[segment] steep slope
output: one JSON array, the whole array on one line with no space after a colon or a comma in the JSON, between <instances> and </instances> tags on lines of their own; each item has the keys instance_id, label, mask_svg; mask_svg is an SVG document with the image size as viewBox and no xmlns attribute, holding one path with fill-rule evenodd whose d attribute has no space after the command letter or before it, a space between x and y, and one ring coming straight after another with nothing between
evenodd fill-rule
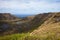
<instances>
[{"instance_id":1,"label":"steep slope","mask_svg":"<svg viewBox=\"0 0 60 40\"><path fill-rule=\"evenodd\" d=\"M23 26L26 26L28 31L34 31L32 30L36 29L43 23L50 17L54 14L52 13L45 13L36 15L34 16L36 17L32 18L34 19L24 24L26 25Z\"/></svg>"},{"instance_id":2,"label":"steep slope","mask_svg":"<svg viewBox=\"0 0 60 40\"><path fill-rule=\"evenodd\" d=\"M57 13L53 13L53 15L49 18L40 26L39 27L39 28L33 31L30 35L34 35L39 36L44 38L48 38L49 36L49 38L54 40L55 38L56 40L60 38L60 12Z\"/></svg>"}]
</instances>

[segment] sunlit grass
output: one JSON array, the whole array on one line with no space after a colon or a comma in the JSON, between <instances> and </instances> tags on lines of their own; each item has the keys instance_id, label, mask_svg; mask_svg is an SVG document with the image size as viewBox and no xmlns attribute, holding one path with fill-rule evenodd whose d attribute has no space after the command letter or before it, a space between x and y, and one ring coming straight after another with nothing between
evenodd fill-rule
<instances>
[{"instance_id":1,"label":"sunlit grass","mask_svg":"<svg viewBox=\"0 0 60 40\"><path fill-rule=\"evenodd\" d=\"M60 37L57 37L55 33L48 34L44 35L38 35L40 36L36 35L30 35L30 33L24 33L20 34L15 34L3 36L0 36L0 40L60 40Z\"/></svg>"},{"instance_id":2,"label":"sunlit grass","mask_svg":"<svg viewBox=\"0 0 60 40\"><path fill-rule=\"evenodd\" d=\"M3 36L0 36L0 40L22 40L28 35L30 34L28 33L23 33L21 34L15 34Z\"/></svg>"}]
</instances>

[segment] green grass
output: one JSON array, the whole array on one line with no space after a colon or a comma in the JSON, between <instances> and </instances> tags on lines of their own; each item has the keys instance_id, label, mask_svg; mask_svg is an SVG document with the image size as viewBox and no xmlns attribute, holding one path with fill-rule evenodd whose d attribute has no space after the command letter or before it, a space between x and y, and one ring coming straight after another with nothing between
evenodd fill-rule
<instances>
[{"instance_id":1,"label":"green grass","mask_svg":"<svg viewBox=\"0 0 60 40\"><path fill-rule=\"evenodd\" d=\"M26 34L23 33L21 34L15 34L3 36L0 36L0 40L22 40L28 35L30 34L28 33L24 33Z\"/></svg>"},{"instance_id":2,"label":"green grass","mask_svg":"<svg viewBox=\"0 0 60 40\"><path fill-rule=\"evenodd\" d=\"M36 35L32 36L28 35L31 33L23 33L21 34L14 34L5 36L1 36L0 39L1 40L60 40L60 37L57 37L54 33L45 35L35 36Z\"/></svg>"},{"instance_id":3,"label":"green grass","mask_svg":"<svg viewBox=\"0 0 60 40\"><path fill-rule=\"evenodd\" d=\"M60 40L60 36L55 36L58 34L52 33L50 34L42 35L40 35L36 36L38 35L30 36L25 37L25 39L23 40Z\"/></svg>"}]
</instances>

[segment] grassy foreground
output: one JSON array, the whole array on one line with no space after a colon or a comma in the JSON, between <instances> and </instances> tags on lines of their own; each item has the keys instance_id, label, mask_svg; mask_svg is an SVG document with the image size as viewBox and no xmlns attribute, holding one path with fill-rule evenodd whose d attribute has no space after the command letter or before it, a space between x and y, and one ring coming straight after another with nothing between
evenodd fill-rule
<instances>
[{"instance_id":1,"label":"grassy foreground","mask_svg":"<svg viewBox=\"0 0 60 40\"><path fill-rule=\"evenodd\" d=\"M3 36L0 36L0 40L24 40L25 37L29 35L29 33L24 33L26 34L23 33L21 34L15 34Z\"/></svg>"},{"instance_id":2,"label":"grassy foreground","mask_svg":"<svg viewBox=\"0 0 60 40\"><path fill-rule=\"evenodd\" d=\"M24 33L26 34L23 33L21 34L15 34L4 36L0 36L0 40L60 40L60 37L55 36L55 34L44 35L36 36L30 36L29 33Z\"/></svg>"}]
</instances>

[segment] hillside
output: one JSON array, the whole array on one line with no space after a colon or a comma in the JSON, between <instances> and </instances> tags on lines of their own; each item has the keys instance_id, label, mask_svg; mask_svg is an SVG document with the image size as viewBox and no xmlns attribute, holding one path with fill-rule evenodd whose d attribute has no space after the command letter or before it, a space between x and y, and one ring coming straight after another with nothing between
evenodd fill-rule
<instances>
[{"instance_id":1,"label":"hillside","mask_svg":"<svg viewBox=\"0 0 60 40\"><path fill-rule=\"evenodd\" d=\"M0 13L0 20L11 20L18 19L16 16L12 15L9 13Z\"/></svg>"},{"instance_id":2,"label":"hillside","mask_svg":"<svg viewBox=\"0 0 60 40\"><path fill-rule=\"evenodd\" d=\"M49 18L40 26L29 35L39 36L43 38L44 39L48 39L46 38L50 39L49 38L52 40L60 40L60 12L58 13L53 13L53 15Z\"/></svg>"},{"instance_id":3,"label":"hillside","mask_svg":"<svg viewBox=\"0 0 60 40\"><path fill-rule=\"evenodd\" d=\"M39 31L43 29L45 33L45 29L42 28L47 28L47 27L44 26L49 26L48 28L50 27L51 25L54 25L55 26L55 23L57 25L59 24L58 22L59 22L59 20L60 19L59 16L60 16L60 13L59 12L55 12L55 13L54 12L52 13L51 11L50 13L43 13L43 14L39 14L34 16L28 16L29 17L23 18L22 20L21 18L18 18L16 16L13 16L13 15L9 14L8 13L6 14L4 13L4 14L0 15L1 16L1 20L0 20L0 34L2 34L3 35L4 34L4 35L7 35L8 34L22 33L22 32L25 33L25 32L32 32L31 34L36 34L38 29L39 30L38 32L39 35L41 32L39 33ZM8 15L7 17L5 17L6 18L6 20L4 18L5 15ZM2 15L4 15L3 17ZM8 20L7 22L6 20ZM46 29L47 31L48 29ZM34 29L35 31L33 31ZM10 19L10 18L12 18ZM14 18L16 18L14 19ZM10 16L9 15L10 15ZM8 17L8 18L7 18ZM58 24L57 23L58 23ZM50 25L50 26L49 26ZM32 31L33 31L33 32Z\"/></svg>"},{"instance_id":4,"label":"hillside","mask_svg":"<svg viewBox=\"0 0 60 40\"><path fill-rule=\"evenodd\" d=\"M28 30L28 31L32 32L35 28L36 29L41 25L49 18L55 13L45 13L36 15L35 16L33 19L33 20L30 21L23 26L26 26Z\"/></svg>"},{"instance_id":5,"label":"hillside","mask_svg":"<svg viewBox=\"0 0 60 40\"><path fill-rule=\"evenodd\" d=\"M19 18L9 13L0 13L0 21L9 22L21 20L21 18Z\"/></svg>"},{"instance_id":6,"label":"hillside","mask_svg":"<svg viewBox=\"0 0 60 40\"><path fill-rule=\"evenodd\" d=\"M9 13L0 13L0 35L7 35L8 34L9 35L9 34L22 33L22 32L25 32L27 30L27 25L26 24L27 22L31 21L34 17L30 16L30 17L25 17L25 18L19 18ZM31 17L32 17L32 18ZM25 27L26 26L26 27Z\"/></svg>"},{"instance_id":7,"label":"hillside","mask_svg":"<svg viewBox=\"0 0 60 40\"><path fill-rule=\"evenodd\" d=\"M14 19L12 20L17 20L15 21L11 21L12 19L8 20L10 19L8 18L7 20L9 21L4 20L4 19L2 20L4 21L0 20L0 39L3 40L21 40L19 39L23 40L21 39L26 40L60 40L60 12L50 12L48 13L44 13L33 16L29 16L22 19L20 18L15 17L18 19L21 19L19 20ZM4 17L3 17L0 15L2 18L4 18ZM8 16L5 18L9 17L10 16ZM11 14L10 13L10 15L11 15ZM21 35L21 33L22 33L22 34ZM11 34L12 34L12 35L11 36ZM7 36L4 36L5 35ZM2 36L2 37L1 38L1 36ZM13 38L13 36L14 36L14 37Z\"/></svg>"},{"instance_id":8,"label":"hillside","mask_svg":"<svg viewBox=\"0 0 60 40\"><path fill-rule=\"evenodd\" d=\"M20 27L17 25L18 24L17 22L21 21L22 19L15 16L9 13L0 13L0 35L13 34L13 33L16 33L17 30L17 28ZM18 27L17 26L18 26ZM17 27L17 28L16 27Z\"/></svg>"}]
</instances>

